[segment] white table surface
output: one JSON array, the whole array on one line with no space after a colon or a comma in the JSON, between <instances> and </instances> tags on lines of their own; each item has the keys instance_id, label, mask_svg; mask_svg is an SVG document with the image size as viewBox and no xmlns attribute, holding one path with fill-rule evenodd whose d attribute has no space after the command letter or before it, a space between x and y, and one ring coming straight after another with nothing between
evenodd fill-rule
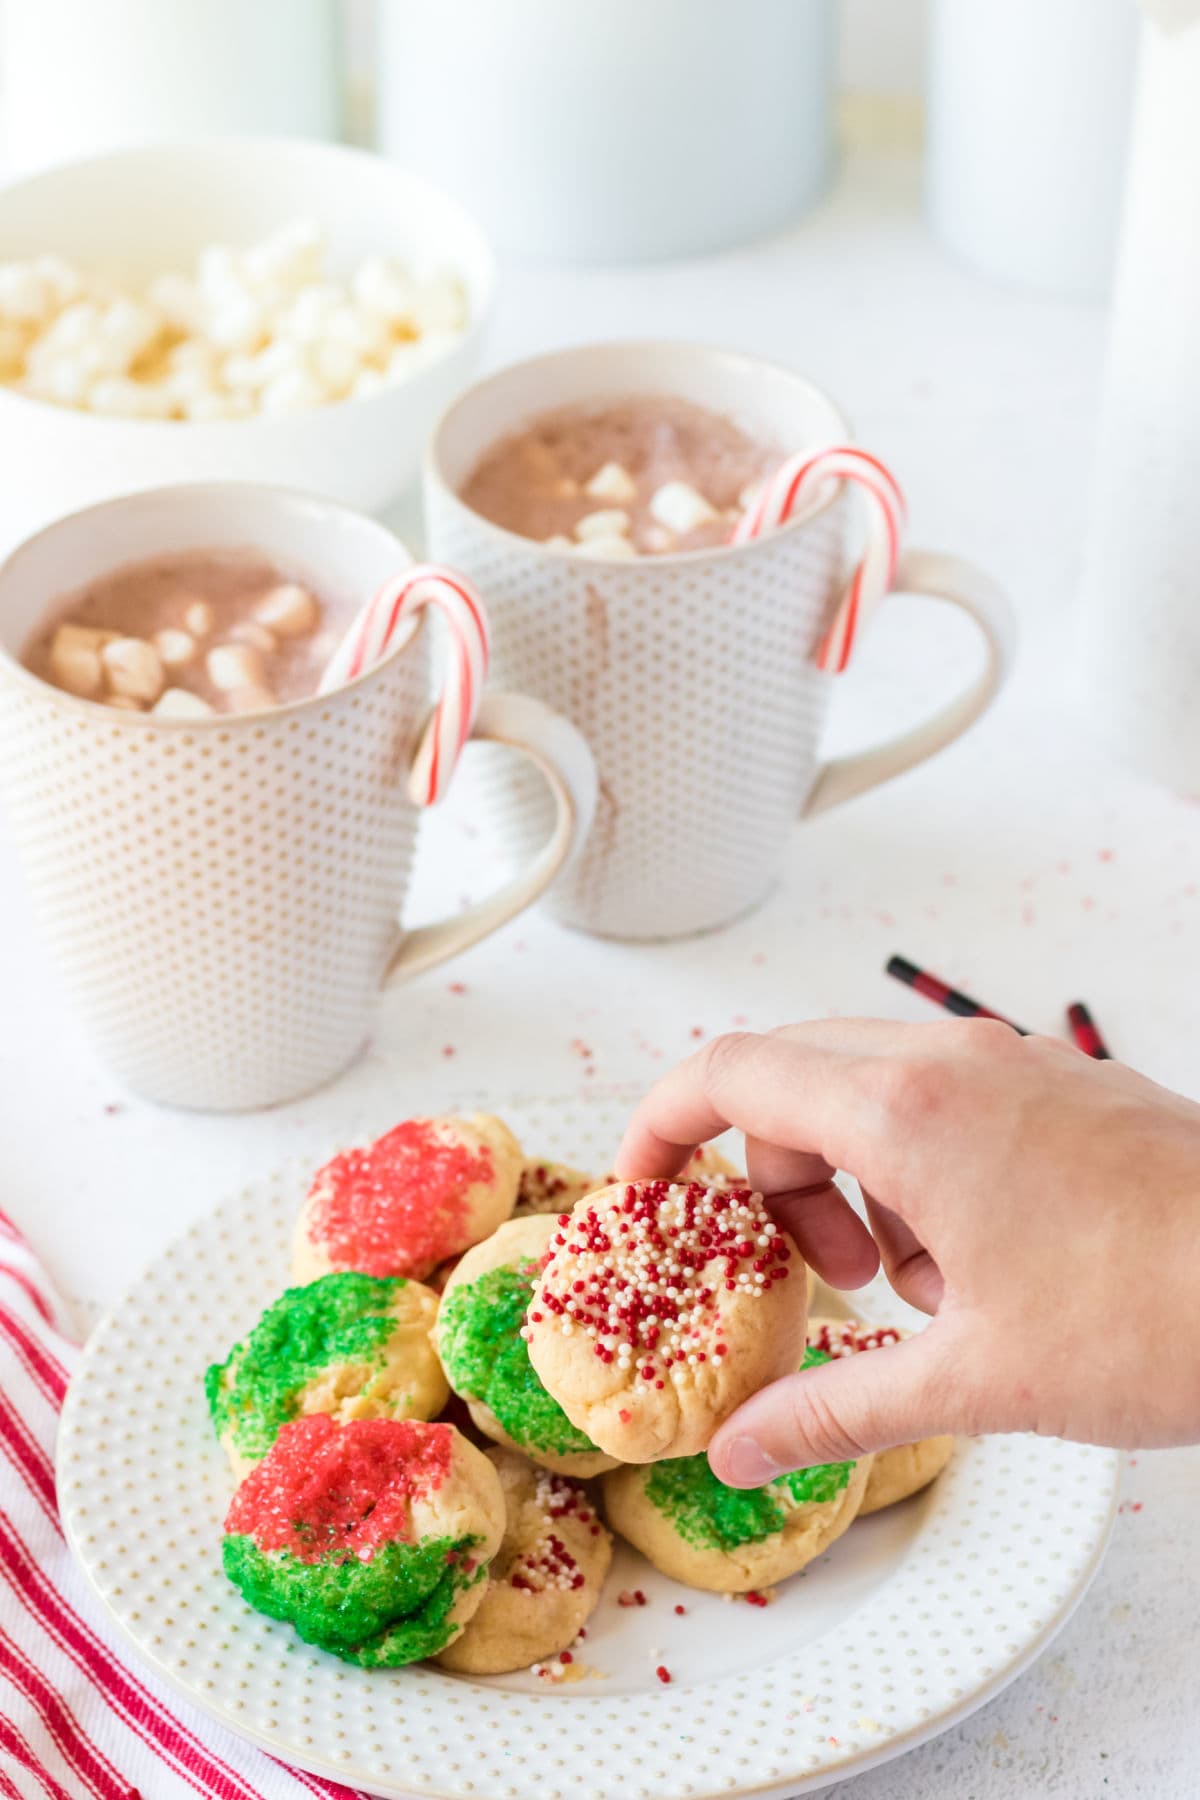
<instances>
[{"instance_id":1,"label":"white table surface","mask_svg":"<svg viewBox=\"0 0 1200 1800\"><path fill-rule=\"evenodd\" d=\"M70 1295L90 1309L112 1301L146 1258L227 1190L293 1151L320 1157L366 1120L451 1104L457 1095L582 1094L644 1085L704 1034L838 1012L928 1018L927 1004L883 978L884 958L900 949L1037 1030L1061 1031L1066 1002L1085 996L1118 1055L1169 1085L1200 1095L1194 1024L1200 900L1200 811L1121 771L1093 747L1070 707L1071 626L1105 326L1100 312L1005 292L953 266L931 242L919 217L915 165L860 154L820 213L792 232L741 253L662 267L586 273L527 269L507 273L489 353L494 364L552 345L597 337L673 334L734 345L802 367L844 401L863 441L894 463L910 494L914 539L975 557L1007 584L1023 624L1015 680L981 727L934 763L796 832L784 885L756 915L713 937L651 948L592 942L530 915L444 971L386 997L373 1045L358 1067L317 1097L255 1117L220 1118L163 1113L121 1091L91 1055L35 935L30 908L0 830L0 1170L4 1199ZM1195 1650L1200 1589L1195 1527L1200 1451L1131 1458L1115 1545L1090 1598L1043 1662L976 1717L900 1762L846 1784L846 1800L975 1800L1043 1793L1070 1800L1141 1794L1192 1800L1200 1761ZM975 653L970 628L926 602L892 601L837 698L833 737L844 748L915 718L964 674ZM452 815L431 825L420 897L422 911L487 886L478 847Z\"/></svg>"}]
</instances>

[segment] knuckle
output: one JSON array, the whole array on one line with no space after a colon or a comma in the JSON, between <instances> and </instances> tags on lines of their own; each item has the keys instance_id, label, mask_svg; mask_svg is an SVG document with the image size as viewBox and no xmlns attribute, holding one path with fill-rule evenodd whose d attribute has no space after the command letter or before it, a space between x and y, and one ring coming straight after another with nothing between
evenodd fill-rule
<instances>
[{"instance_id":1,"label":"knuckle","mask_svg":"<svg viewBox=\"0 0 1200 1800\"><path fill-rule=\"evenodd\" d=\"M863 1446L846 1427L831 1405L823 1382L800 1377L795 1380L790 1396L791 1424L795 1441L805 1445L809 1460L814 1463L839 1461L865 1454Z\"/></svg>"},{"instance_id":2,"label":"knuckle","mask_svg":"<svg viewBox=\"0 0 1200 1800\"><path fill-rule=\"evenodd\" d=\"M722 1087L732 1071L744 1061L757 1040L752 1033L734 1032L721 1035L709 1041L700 1052L703 1083L706 1092L713 1093Z\"/></svg>"},{"instance_id":3,"label":"knuckle","mask_svg":"<svg viewBox=\"0 0 1200 1800\"><path fill-rule=\"evenodd\" d=\"M954 1082L951 1065L926 1055L918 1057L881 1062L875 1070L873 1080L876 1103L892 1125L913 1126L934 1117L945 1109L952 1095Z\"/></svg>"}]
</instances>

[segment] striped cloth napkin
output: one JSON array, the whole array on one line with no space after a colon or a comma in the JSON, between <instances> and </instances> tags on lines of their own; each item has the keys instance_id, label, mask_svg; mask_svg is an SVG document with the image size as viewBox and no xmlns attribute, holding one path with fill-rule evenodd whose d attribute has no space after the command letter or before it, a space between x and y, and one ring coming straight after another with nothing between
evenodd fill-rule
<instances>
[{"instance_id":1,"label":"striped cloth napkin","mask_svg":"<svg viewBox=\"0 0 1200 1800\"><path fill-rule=\"evenodd\" d=\"M61 1406L78 1354L63 1307L26 1242L6 1215L0 1212L0 1800L232 1800L366 1800L356 1789L285 1766L216 1726L176 1698L150 1673L129 1666L67 1549L55 1500L54 1448Z\"/></svg>"}]
</instances>

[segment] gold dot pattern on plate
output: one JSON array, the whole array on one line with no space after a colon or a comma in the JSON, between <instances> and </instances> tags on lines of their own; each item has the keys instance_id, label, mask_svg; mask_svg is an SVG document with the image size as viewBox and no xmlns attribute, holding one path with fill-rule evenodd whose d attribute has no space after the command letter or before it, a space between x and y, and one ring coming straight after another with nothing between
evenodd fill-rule
<instances>
[{"instance_id":1,"label":"gold dot pattern on plate","mask_svg":"<svg viewBox=\"0 0 1200 1800\"><path fill-rule=\"evenodd\" d=\"M80 702L39 683L13 680L0 713L0 763L13 833L32 887L38 919L101 1054L129 1085L159 1100L218 1109L259 1105L315 1086L349 1062L367 1034L383 969L398 940L397 914L415 846L419 812L407 802L404 780L427 695L426 634L422 631L405 652L354 687L292 708L181 727Z\"/></svg>"},{"instance_id":2,"label":"gold dot pattern on plate","mask_svg":"<svg viewBox=\"0 0 1200 1800\"><path fill-rule=\"evenodd\" d=\"M242 1191L163 1253L94 1335L65 1407L59 1462L60 1496L68 1533L91 1583L134 1646L203 1709L280 1756L377 1794L450 1800L675 1800L716 1795L797 1796L938 1729L999 1688L1036 1653L1082 1592L1098 1561L1113 1513L1117 1459L1112 1452L1028 1437L964 1440L944 1476L924 1497L860 1523L764 1611L677 1587L622 1548L579 1655L603 1675L549 1690L528 1675L469 1680L422 1667L388 1675L351 1668L298 1642L288 1628L251 1612L221 1574L218 1540L229 1493L227 1468L206 1420L199 1377L285 1284L289 1235L309 1169L296 1165ZM459 1110L494 1109L538 1152L586 1167L605 1167L629 1110L610 1101L519 1104L460 1094L446 1100ZM911 1324L909 1310L878 1281L855 1304L882 1323ZM647 1593L647 1608L618 1608L614 1595L636 1585ZM395 1122L379 1118L354 1122L359 1137ZM673 1673L669 1688L654 1677L660 1661Z\"/></svg>"}]
</instances>

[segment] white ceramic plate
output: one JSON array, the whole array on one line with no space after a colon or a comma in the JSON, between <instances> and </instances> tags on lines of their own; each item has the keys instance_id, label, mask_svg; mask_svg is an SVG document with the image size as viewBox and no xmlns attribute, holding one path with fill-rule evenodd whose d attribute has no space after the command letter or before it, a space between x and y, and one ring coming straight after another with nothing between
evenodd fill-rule
<instances>
[{"instance_id":1,"label":"white ceramic plate","mask_svg":"<svg viewBox=\"0 0 1200 1800\"><path fill-rule=\"evenodd\" d=\"M473 1800L668 1800L683 1796L797 1796L892 1756L939 1732L993 1696L1043 1649L1082 1596L1100 1561L1115 1512L1117 1456L1103 1450L1026 1437L962 1441L948 1470L924 1496L854 1525L823 1559L782 1587L767 1610L677 1587L622 1546L581 1656L597 1676L554 1688L526 1674L478 1680L421 1668L392 1672L360 1671L301 1643L287 1627L251 1612L222 1574L219 1549L229 1476L207 1422L200 1378L287 1282L288 1239L309 1171L296 1165L247 1188L176 1242L96 1330L67 1400L59 1445L59 1494L70 1542L100 1600L140 1654L202 1709L281 1758L378 1795ZM603 1103L551 1102L500 1108L530 1149L597 1169L607 1168L628 1109ZM912 1323L910 1311L880 1282L862 1296L862 1311L880 1322ZM640 1586L646 1607L619 1608L616 1593ZM673 1675L668 1687L655 1678L660 1663Z\"/></svg>"}]
</instances>

